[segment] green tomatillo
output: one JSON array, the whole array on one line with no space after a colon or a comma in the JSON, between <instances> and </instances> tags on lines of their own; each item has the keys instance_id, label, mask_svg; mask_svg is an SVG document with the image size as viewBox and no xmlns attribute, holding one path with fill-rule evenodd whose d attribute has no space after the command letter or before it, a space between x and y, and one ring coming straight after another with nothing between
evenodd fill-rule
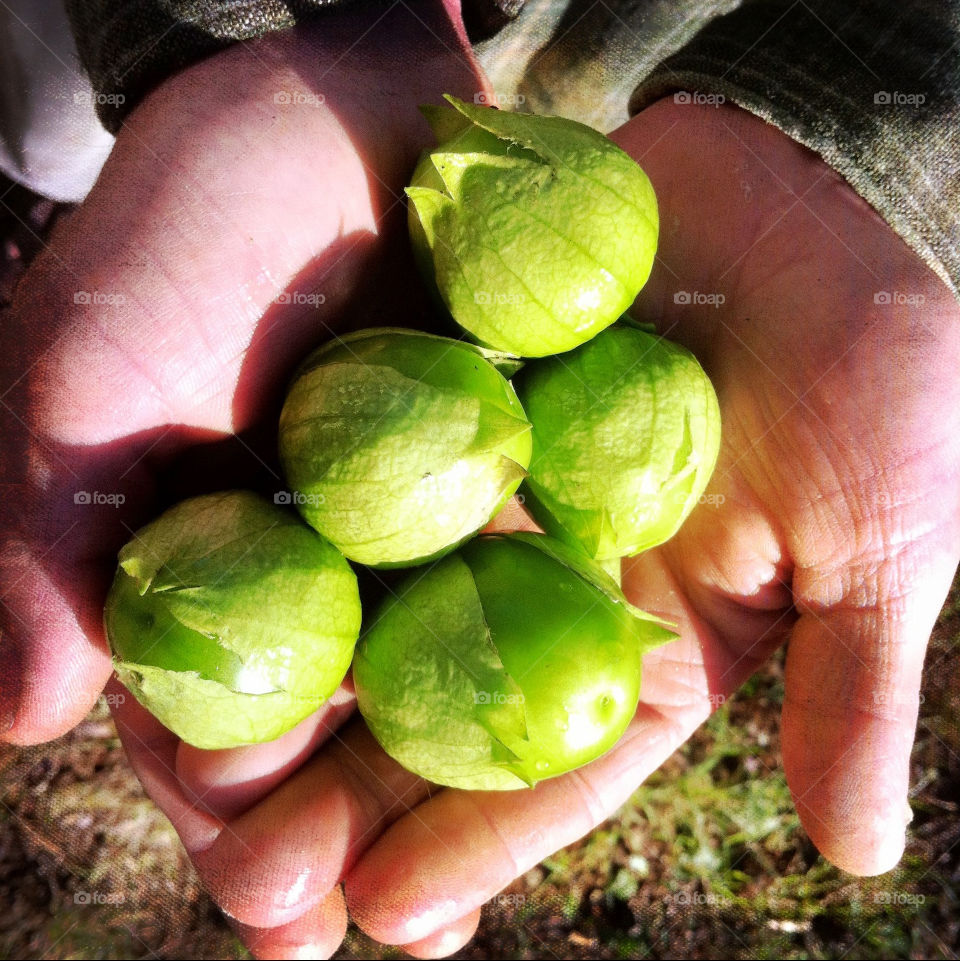
<instances>
[{"instance_id":1,"label":"green tomatillo","mask_svg":"<svg viewBox=\"0 0 960 961\"><path fill-rule=\"evenodd\" d=\"M655 194L647 176L628 154L594 129L564 118L510 113L445 97L451 107L423 107L439 143L423 155L408 186L410 234L420 268L455 320L482 344L522 356L536 357L571 350L614 322L630 305L648 278L657 246L658 216Z\"/></svg>"},{"instance_id":2,"label":"green tomatillo","mask_svg":"<svg viewBox=\"0 0 960 961\"><path fill-rule=\"evenodd\" d=\"M682 346L627 324L618 324L569 354L528 363L518 381L518 391L534 429L534 451L524 492L528 509L546 531L583 550L598 562L635 554L670 539L702 497L716 462L720 440L720 413L712 383L693 355Z\"/></svg>"},{"instance_id":3,"label":"green tomatillo","mask_svg":"<svg viewBox=\"0 0 960 961\"><path fill-rule=\"evenodd\" d=\"M530 426L513 389L494 364L517 365L515 360L460 341L402 329L369 329L326 344L306 359L287 396L280 420L279 441L281 461L295 501L304 518L352 560L371 566L389 567L421 563L450 550L484 526L520 485L531 454Z\"/></svg>"},{"instance_id":4,"label":"green tomatillo","mask_svg":"<svg viewBox=\"0 0 960 961\"><path fill-rule=\"evenodd\" d=\"M119 678L146 708L183 740L199 748L218 749L275 739L321 706L339 686L349 667L360 628L361 612L356 576L340 552L291 513L250 492L233 491L194 498L180 503L137 532L119 554L119 566L105 605L105 627Z\"/></svg>"},{"instance_id":5,"label":"green tomatillo","mask_svg":"<svg viewBox=\"0 0 960 961\"><path fill-rule=\"evenodd\" d=\"M380 745L407 769L437 783L465 789L514 789L565 773L602 755L618 740L636 711L639 696L642 653L675 637L661 621L630 606L611 577L580 554L544 535L515 534L479 536L423 573L412 574L380 608L360 639L353 670L359 709Z\"/></svg>"}]
</instances>

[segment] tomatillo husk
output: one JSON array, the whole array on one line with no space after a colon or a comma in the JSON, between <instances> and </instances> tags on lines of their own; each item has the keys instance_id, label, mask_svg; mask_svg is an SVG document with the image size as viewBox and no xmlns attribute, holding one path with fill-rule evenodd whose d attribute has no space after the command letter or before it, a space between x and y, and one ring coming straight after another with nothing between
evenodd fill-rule
<instances>
[{"instance_id":1,"label":"tomatillo husk","mask_svg":"<svg viewBox=\"0 0 960 961\"><path fill-rule=\"evenodd\" d=\"M403 329L370 329L327 343L305 361L287 396L280 420L279 443L281 460L294 500L303 517L353 561L376 567L415 565L444 554L483 527L515 491L525 474L531 451L530 426L512 387L496 367L502 363L511 371L517 360L459 341Z\"/></svg>"},{"instance_id":2,"label":"tomatillo husk","mask_svg":"<svg viewBox=\"0 0 960 961\"><path fill-rule=\"evenodd\" d=\"M379 744L406 769L439 784L468 789L504 790L524 787L574 769L602 755L618 740L636 711L640 689L642 654L675 636L662 621L629 605L615 582L596 565L564 545L542 534L482 535L425 571L411 574L377 612L358 643L353 672L359 708Z\"/></svg>"},{"instance_id":3,"label":"tomatillo husk","mask_svg":"<svg viewBox=\"0 0 960 961\"><path fill-rule=\"evenodd\" d=\"M232 491L193 498L176 505L139 531L120 552L118 569L105 604L104 623L118 677L144 706L184 741L202 749L221 749L276 739L324 704L339 686L349 667L360 628L361 612L356 576L340 552L295 515L250 492Z\"/></svg>"},{"instance_id":4,"label":"tomatillo husk","mask_svg":"<svg viewBox=\"0 0 960 961\"><path fill-rule=\"evenodd\" d=\"M510 113L445 97L450 107L422 107L440 143L424 153L407 188L409 229L417 262L431 289L437 293L456 322L484 345L527 358L569 351L615 321L631 304L649 276L657 245L659 225L655 194L647 176L630 156L593 128L564 118Z\"/></svg>"},{"instance_id":5,"label":"tomatillo husk","mask_svg":"<svg viewBox=\"0 0 960 961\"><path fill-rule=\"evenodd\" d=\"M627 324L618 324L561 358L549 358L529 363L518 380L518 391L534 429L534 450L524 493L527 508L543 528L601 561L633 555L669 540L703 496L717 460L721 434L719 404L711 382L694 356L680 345Z\"/></svg>"}]
</instances>

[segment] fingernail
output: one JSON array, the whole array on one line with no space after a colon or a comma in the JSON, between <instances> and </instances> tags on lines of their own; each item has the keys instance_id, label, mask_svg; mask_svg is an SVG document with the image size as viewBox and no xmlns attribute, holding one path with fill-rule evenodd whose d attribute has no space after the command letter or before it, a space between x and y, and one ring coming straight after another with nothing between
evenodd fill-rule
<instances>
[{"instance_id":1,"label":"fingernail","mask_svg":"<svg viewBox=\"0 0 960 961\"><path fill-rule=\"evenodd\" d=\"M330 953L329 948L321 945L313 944L303 944L289 947L284 946L280 950L277 956L294 961L324 961L330 957Z\"/></svg>"},{"instance_id":2,"label":"fingernail","mask_svg":"<svg viewBox=\"0 0 960 961\"><path fill-rule=\"evenodd\" d=\"M905 833L906 821L901 820L898 826L895 816L884 820L878 819L876 826L876 835L877 839L873 854L873 863L871 867L870 874L886 873L897 865L902 857L906 842Z\"/></svg>"},{"instance_id":3,"label":"fingernail","mask_svg":"<svg viewBox=\"0 0 960 961\"><path fill-rule=\"evenodd\" d=\"M457 902L453 900L445 900L434 907L423 912L419 915L409 917L404 924L410 941L421 940L445 924L456 919Z\"/></svg>"}]
</instances>

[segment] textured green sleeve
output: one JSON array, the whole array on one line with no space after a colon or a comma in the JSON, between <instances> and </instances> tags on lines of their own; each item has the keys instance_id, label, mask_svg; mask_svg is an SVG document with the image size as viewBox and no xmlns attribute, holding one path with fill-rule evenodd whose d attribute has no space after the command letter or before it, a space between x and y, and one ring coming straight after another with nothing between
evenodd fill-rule
<instances>
[{"instance_id":1,"label":"textured green sleeve","mask_svg":"<svg viewBox=\"0 0 960 961\"><path fill-rule=\"evenodd\" d=\"M958 296L960 284L960 0L848 0L757 0L716 18L641 80L629 103L633 113L668 94L694 99L716 94L756 114L818 153L867 200Z\"/></svg>"},{"instance_id":2,"label":"textured green sleeve","mask_svg":"<svg viewBox=\"0 0 960 961\"><path fill-rule=\"evenodd\" d=\"M117 132L125 117L147 93L167 77L197 61L236 42L252 39L273 31L289 28L305 20L323 16L333 8L356 6L376 8L395 5L399 0L65 0L79 54L97 95L97 109L101 122L112 134ZM525 0L463 0L463 18L471 38L490 36L516 17ZM417 0L400 0L416 17ZM380 10L371 10L372 20L380 16Z\"/></svg>"},{"instance_id":3,"label":"textured green sleeve","mask_svg":"<svg viewBox=\"0 0 960 961\"><path fill-rule=\"evenodd\" d=\"M273 31L288 28L303 20L323 15L331 8L357 4L382 5L387 0L65 0L81 60L96 91L98 115L106 129L115 134L125 117L153 87L171 74L238 41L251 39Z\"/></svg>"}]
</instances>

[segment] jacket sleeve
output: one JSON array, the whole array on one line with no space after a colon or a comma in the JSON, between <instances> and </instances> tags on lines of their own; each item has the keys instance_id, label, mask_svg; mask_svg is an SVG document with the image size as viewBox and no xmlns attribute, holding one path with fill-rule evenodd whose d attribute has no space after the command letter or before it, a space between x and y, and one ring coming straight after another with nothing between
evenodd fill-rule
<instances>
[{"instance_id":1,"label":"jacket sleeve","mask_svg":"<svg viewBox=\"0 0 960 961\"><path fill-rule=\"evenodd\" d=\"M322 17L335 8L363 5L371 7L373 20L390 0L64 0L80 58L95 91L98 116L106 129L115 135L126 116L148 92L167 77L197 61L236 42L252 39L270 32L287 28L305 20ZM463 0L463 16L469 35L474 38L490 35L518 16L525 0ZM406 0L413 16L420 0Z\"/></svg>"},{"instance_id":2,"label":"jacket sleeve","mask_svg":"<svg viewBox=\"0 0 960 961\"><path fill-rule=\"evenodd\" d=\"M354 4L358 0L65 0L80 59L95 89L98 115L106 130L116 134L124 118L149 91L169 75L236 42L292 26L305 19L323 15L331 8ZM380 0L363 0L369 4Z\"/></svg>"},{"instance_id":3,"label":"jacket sleeve","mask_svg":"<svg viewBox=\"0 0 960 961\"><path fill-rule=\"evenodd\" d=\"M960 292L960 0L847 0L755 0L711 21L642 79L630 99L632 113L671 93L680 102L715 102L725 99L755 113L824 157L950 287L956 297Z\"/></svg>"}]
</instances>

